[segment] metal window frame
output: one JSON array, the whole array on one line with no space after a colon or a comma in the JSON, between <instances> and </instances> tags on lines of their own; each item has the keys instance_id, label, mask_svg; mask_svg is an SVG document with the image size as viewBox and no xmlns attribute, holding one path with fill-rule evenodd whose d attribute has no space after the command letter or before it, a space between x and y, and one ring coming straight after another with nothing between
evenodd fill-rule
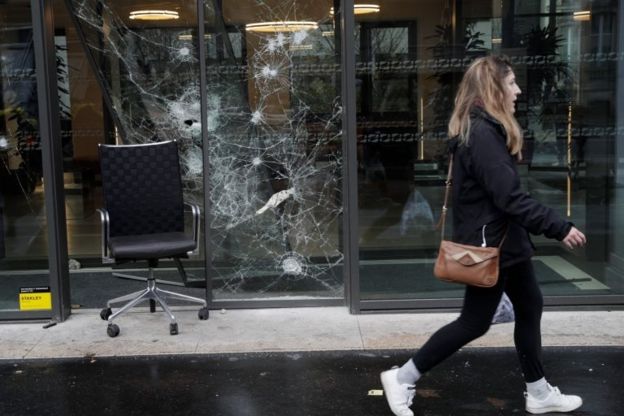
<instances>
[{"instance_id":1,"label":"metal window frame","mask_svg":"<svg viewBox=\"0 0 624 416\"><path fill-rule=\"evenodd\" d=\"M58 321L63 321L71 315L65 206L64 205L63 160L62 156L59 100L56 70L56 48L54 42L54 19L53 2L48 0L31 0L31 7L37 83L39 133L41 138L43 174L45 184L44 193L47 222L50 285L52 300L52 318ZM24 313L24 318L29 316Z\"/></svg>"},{"instance_id":2,"label":"metal window frame","mask_svg":"<svg viewBox=\"0 0 624 416\"><path fill-rule=\"evenodd\" d=\"M345 288L346 300L350 313L357 314L361 312L361 307L359 265L359 226L357 156L356 87L355 54L356 49L354 31L355 31L354 0L342 0L340 9L341 43L342 50L341 57L342 71L343 125L343 196L347 196L343 203L343 225Z\"/></svg>"},{"instance_id":3,"label":"metal window frame","mask_svg":"<svg viewBox=\"0 0 624 416\"><path fill-rule=\"evenodd\" d=\"M209 140L206 122L207 118L207 100L206 93L207 89L205 29L205 9L207 0L196 0L197 14L197 23L199 55L200 89L200 119L202 147L203 154L202 157L202 173L204 204L204 262L206 286L205 295L208 309L213 309L212 303L212 279L210 273L212 266L212 258L209 256L211 236L210 227L211 222L210 209L211 205L209 196L210 188L207 178L209 154Z\"/></svg>"}]
</instances>

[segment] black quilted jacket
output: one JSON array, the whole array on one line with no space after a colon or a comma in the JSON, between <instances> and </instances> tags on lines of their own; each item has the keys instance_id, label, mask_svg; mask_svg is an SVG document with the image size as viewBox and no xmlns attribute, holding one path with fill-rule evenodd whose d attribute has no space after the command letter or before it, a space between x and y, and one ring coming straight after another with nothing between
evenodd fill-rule
<instances>
[{"instance_id":1,"label":"black quilted jacket","mask_svg":"<svg viewBox=\"0 0 624 416\"><path fill-rule=\"evenodd\" d=\"M501 249L501 267L506 267L529 258L534 254L534 247L529 237L529 233L562 240L568 233L573 224L561 218L553 209L541 204L521 189L515 156L511 156L506 146L505 131L500 123L479 107L475 107L471 114L471 127L468 145L460 145L457 138L449 140L449 148L454 155L453 172L452 204L453 210L453 241L474 245L481 245L484 240L488 247L499 245L507 227L507 234Z\"/></svg>"}]
</instances>

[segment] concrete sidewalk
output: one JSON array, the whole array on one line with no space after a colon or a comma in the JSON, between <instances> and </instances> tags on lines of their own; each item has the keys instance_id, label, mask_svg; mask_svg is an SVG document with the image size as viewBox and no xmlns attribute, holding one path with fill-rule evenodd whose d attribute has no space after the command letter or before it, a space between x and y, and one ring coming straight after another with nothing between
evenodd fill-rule
<instances>
[{"instance_id":1,"label":"concrete sidewalk","mask_svg":"<svg viewBox=\"0 0 624 416\"><path fill-rule=\"evenodd\" d=\"M106 322L100 319L99 310L76 310L67 321L44 329L42 323L0 324L0 359L15 359L130 356L174 354L220 354L248 352L328 351L413 349L420 347L435 330L457 317L458 313L407 313L351 315L345 307L324 307L318 308L267 309L211 311L210 320L200 321L197 317L197 309L177 308L175 311L179 326L179 335L169 335L169 321L162 312L150 314L147 309L136 309L115 320L122 332L114 339L106 334ZM624 346L624 311L576 311L572 312L545 312L542 323L544 346ZM513 324L499 324L493 326L488 334L470 344L469 347L513 347Z\"/></svg>"}]
</instances>

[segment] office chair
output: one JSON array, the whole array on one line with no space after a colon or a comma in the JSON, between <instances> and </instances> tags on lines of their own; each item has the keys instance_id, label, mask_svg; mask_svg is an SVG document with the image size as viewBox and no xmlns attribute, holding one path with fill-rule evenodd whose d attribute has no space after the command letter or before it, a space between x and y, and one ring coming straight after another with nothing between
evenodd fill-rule
<instances>
[{"instance_id":1,"label":"office chair","mask_svg":"<svg viewBox=\"0 0 624 416\"><path fill-rule=\"evenodd\" d=\"M108 321L107 334L111 337L117 336L120 330L113 320L139 303L150 300L150 312L155 312L156 301L170 318L170 335L178 334L178 324L165 299L169 298L182 300L204 305L197 314L200 320L208 319L209 313L206 300L158 288L154 275L159 259L172 258L177 261L197 252L199 245L199 206L184 203L177 144L174 140L165 142L133 145L99 145L104 208L100 210L102 226L102 263L118 263L145 260L148 264L147 288L127 295L108 300L106 308L100 312L101 319ZM193 215L192 236L185 235L184 220L185 206L189 207ZM110 305L121 302L128 302L113 314Z\"/></svg>"}]
</instances>

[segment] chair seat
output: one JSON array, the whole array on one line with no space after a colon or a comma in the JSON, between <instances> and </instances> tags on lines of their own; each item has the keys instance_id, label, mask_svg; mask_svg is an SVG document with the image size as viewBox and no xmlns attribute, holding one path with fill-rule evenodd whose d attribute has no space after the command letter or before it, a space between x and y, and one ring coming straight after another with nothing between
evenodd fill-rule
<instances>
[{"instance_id":1,"label":"chair seat","mask_svg":"<svg viewBox=\"0 0 624 416\"><path fill-rule=\"evenodd\" d=\"M112 237L109 241L109 246L112 256L116 259L154 259L170 257L181 256L196 248L194 240L181 232L170 232L166 233L160 233L126 236Z\"/></svg>"}]
</instances>

